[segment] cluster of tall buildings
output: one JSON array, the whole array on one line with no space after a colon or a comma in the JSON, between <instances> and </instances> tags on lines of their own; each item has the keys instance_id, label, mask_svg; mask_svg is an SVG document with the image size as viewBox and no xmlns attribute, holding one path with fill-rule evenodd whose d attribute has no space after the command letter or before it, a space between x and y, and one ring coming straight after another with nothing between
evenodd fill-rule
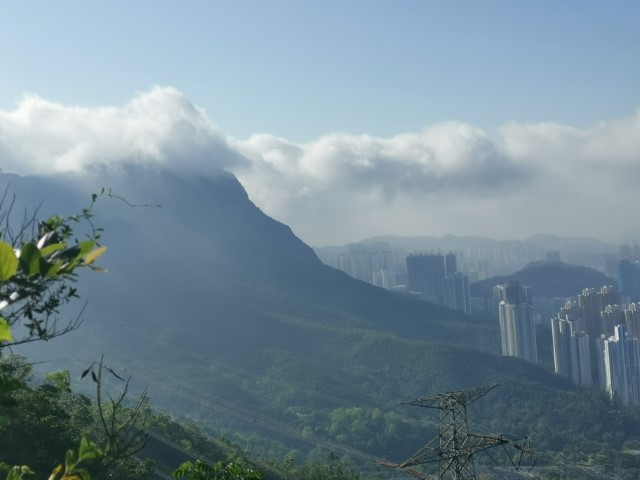
<instances>
[{"instance_id":1,"label":"cluster of tall buildings","mask_svg":"<svg viewBox=\"0 0 640 480\"><path fill-rule=\"evenodd\" d=\"M458 272L456 255L452 253L444 255L437 253L412 253L406 257L408 284L409 291L420 296L425 299L469 314L471 313L471 305L468 276L464 273Z\"/></svg>"},{"instance_id":2,"label":"cluster of tall buildings","mask_svg":"<svg viewBox=\"0 0 640 480\"><path fill-rule=\"evenodd\" d=\"M348 253L337 255L337 268L352 277L382 288L389 289L394 288L396 284L396 275L394 266L392 253L387 244L379 244L368 246L359 244L351 247Z\"/></svg>"},{"instance_id":3,"label":"cluster of tall buildings","mask_svg":"<svg viewBox=\"0 0 640 480\"><path fill-rule=\"evenodd\" d=\"M625 403L640 404L640 245L620 247L620 259L617 266L620 289L607 285L599 289L589 288L571 299L557 298L533 298L531 288L515 281L493 287L493 301L485 303L483 298L470 299L468 274L459 272L456 253L410 253L406 258L406 285L397 287L426 300L470 314L476 300L475 311L489 311L499 318L502 354L521 358L533 363L539 363L537 344L536 328L542 319L551 319L551 333L553 345L553 361L555 372L570 379L577 385L594 385L605 389L611 397L619 397ZM337 267L353 277L384 288L395 288L398 264L394 264L392 251L387 244L372 245L353 245L349 252L337 256ZM548 252L548 261L559 261L559 252Z\"/></svg>"},{"instance_id":4,"label":"cluster of tall buildings","mask_svg":"<svg viewBox=\"0 0 640 480\"><path fill-rule=\"evenodd\" d=\"M584 289L577 299L567 300L555 317L551 319L554 365L555 372L568 378L576 385L595 385L605 389L612 398L617 397L627 404L640 404L640 302L620 306L621 297L620 292L612 286L605 286L599 289L590 288ZM536 335L536 320L534 315L530 288L512 280L509 284L494 286L494 295L498 301L502 354L521 358L533 363L538 363Z\"/></svg>"},{"instance_id":5,"label":"cluster of tall buildings","mask_svg":"<svg viewBox=\"0 0 640 480\"><path fill-rule=\"evenodd\" d=\"M620 294L612 287L603 287L599 290L586 289L578 297L578 301L568 301L565 306L551 322L555 372L571 379L576 385L598 385L606 390L611 397L617 396L627 403L640 404L640 351L638 347L640 328L640 303L632 303L627 306L620 306Z\"/></svg>"}]
</instances>

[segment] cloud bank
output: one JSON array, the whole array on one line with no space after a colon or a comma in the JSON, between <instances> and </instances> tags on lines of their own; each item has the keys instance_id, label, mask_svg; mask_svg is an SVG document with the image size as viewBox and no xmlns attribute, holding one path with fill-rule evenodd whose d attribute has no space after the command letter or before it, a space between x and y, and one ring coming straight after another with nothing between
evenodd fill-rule
<instances>
[{"instance_id":1,"label":"cloud bank","mask_svg":"<svg viewBox=\"0 0 640 480\"><path fill-rule=\"evenodd\" d=\"M43 174L77 170L94 163L116 164L125 162L152 165L167 168L188 169L229 168L246 160L228 147L225 136L212 124L203 111L185 98L183 94L172 88L155 87L148 92L140 94L122 107L101 107L93 108L66 106L31 95L25 96L13 112L0 112L0 164L4 170L24 174Z\"/></svg>"},{"instance_id":2,"label":"cloud bank","mask_svg":"<svg viewBox=\"0 0 640 480\"><path fill-rule=\"evenodd\" d=\"M335 133L302 145L262 132L245 139L232 138L219 130L204 112L174 88L155 87L119 107L82 108L58 104L35 96L25 96L13 111L0 111L0 168L7 173L42 174L81 169L92 163L118 164L131 162L179 171L214 172L223 168L236 174L254 202L268 214L288 224L307 242L316 245L354 241L378 234L425 235L472 234L505 238L522 238L535 233L591 236L605 240L640 233L640 220L634 209L639 199L637 185L640 174L640 110L625 118L611 120L585 130L551 123L537 124L508 123L492 135L466 123L448 122L386 138Z\"/></svg>"}]
</instances>

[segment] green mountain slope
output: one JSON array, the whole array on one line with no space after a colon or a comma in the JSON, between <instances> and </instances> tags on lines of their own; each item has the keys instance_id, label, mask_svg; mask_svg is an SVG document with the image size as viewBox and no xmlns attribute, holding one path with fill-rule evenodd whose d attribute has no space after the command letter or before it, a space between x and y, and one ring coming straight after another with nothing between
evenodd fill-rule
<instances>
[{"instance_id":1,"label":"green mountain slope","mask_svg":"<svg viewBox=\"0 0 640 480\"><path fill-rule=\"evenodd\" d=\"M34 361L47 360L46 368L66 367L78 376L84 367L104 353L112 366L133 376L138 385L146 385L153 405L190 418L245 445L257 455L282 458L288 452L301 459L324 458L328 449L368 465L375 455L401 461L434 435L436 418L399 405L401 401L449 389L465 388L496 381L503 386L472 408L472 424L484 429L531 435L543 448L558 449L578 445L594 454L604 446L621 448L639 425L630 412L610 404L602 394L577 389L551 373L521 361L497 356L499 335L497 322L470 317L426 302L373 287L326 266L286 226L267 217L252 204L236 179L226 174L210 178L131 168L115 171L99 169L76 178L28 178L0 175L19 196L52 211L70 213L84 205L89 193L105 185L132 203L161 203L162 207L129 207L117 200L102 199L96 210L96 222L105 228L104 242L110 248L101 261L110 273L81 277L81 294L89 299L82 329L47 345L42 343L25 349Z\"/></svg>"}]
</instances>

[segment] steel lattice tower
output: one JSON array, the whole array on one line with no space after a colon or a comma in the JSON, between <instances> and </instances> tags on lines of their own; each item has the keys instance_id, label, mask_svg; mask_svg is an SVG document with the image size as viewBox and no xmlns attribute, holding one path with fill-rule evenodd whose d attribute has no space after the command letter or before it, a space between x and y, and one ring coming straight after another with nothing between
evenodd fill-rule
<instances>
[{"instance_id":1,"label":"steel lattice tower","mask_svg":"<svg viewBox=\"0 0 640 480\"><path fill-rule=\"evenodd\" d=\"M478 435L470 433L468 428L467 411L468 405L495 388L498 384L492 384L467 390L453 391L401 403L407 405L439 409L439 435L404 462L397 464L385 461L378 462L383 466L400 469L417 478L428 480L427 476L412 467L419 465L439 462L439 479L444 480L472 480L476 479L473 458L474 454L486 449L497 446L510 446L520 451L520 459L517 466L513 458L509 456L514 466L518 467L524 453L534 456L534 452L529 448L526 437L512 437L501 434L497 435Z\"/></svg>"}]
</instances>

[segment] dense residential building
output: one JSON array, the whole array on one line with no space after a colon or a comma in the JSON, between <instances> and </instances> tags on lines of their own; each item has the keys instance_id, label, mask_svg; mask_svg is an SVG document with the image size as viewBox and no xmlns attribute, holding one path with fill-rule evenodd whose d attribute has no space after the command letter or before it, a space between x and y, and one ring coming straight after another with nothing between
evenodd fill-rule
<instances>
[{"instance_id":1,"label":"dense residential building","mask_svg":"<svg viewBox=\"0 0 640 480\"><path fill-rule=\"evenodd\" d=\"M502 354L506 356L513 356L521 358L533 363L538 363L535 323L532 305L530 287L523 286L517 281L513 281L508 284L494 287L494 291L500 300L498 308L501 336Z\"/></svg>"},{"instance_id":2,"label":"dense residential building","mask_svg":"<svg viewBox=\"0 0 640 480\"><path fill-rule=\"evenodd\" d=\"M585 289L577 301L568 301L551 323L555 372L570 379L577 385L598 384L612 396L618 396L626 403L640 403L640 352L638 347L640 328L640 304L633 303L625 307L615 304L607 304L600 307L601 303L618 300L619 294L611 287L604 287L599 290ZM595 311L601 307L599 324L593 329L600 332L594 343L586 331L590 314L595 316ZM596 371L592 370L595 363Z\"/></svg>"},{"instance_id":3,"label":"dense residential building","mask_svg":"<svg viewBox=\"0 0 640 480\"><path fill-rule=\"evenodd\" d=\"M458 272L457 263L457 256L453 253L449 253L444 256L445 264L445 276L449 276L453 274Z\"/></svg>"},{"instance_id":4,"label":"dense residential building","mask_svg":"<svg viewBox=\"0 0 640 480\"><path fill-rule=\"evenodd\" d=\"M606 390L612 398L615 396L620 398L625 404L640 404L640 353L637 338L629 336L625 325L616 325L614 329L614 334L608 338L603 335L599 340L598 346L603 360L601 366Z\"/></svg>"},{"instance_id":5,"label":"dense residential building","mask_svg":"<svg viewBox=\"0 0 640 480\"><path fill-rule=\"evenodd\" d=\"M625 311L624 307L616 304L617 305L606 305L601 313L602 329L601 335L608 337L614 334L614 330L615 326L626 323L625 318Z\"/></svg>"},{"instance_id":6,"label":"dense residential building","mask_svg":"<svg viewBox=\"0 0 640 480\"><path fill-rule=\"evenodd\" d=\"M457 272L447 275L444 279L444 303L447 307L461 311L468 314L471 314L471 301L468 277L465 273Z\"/></svg>"},{"instance_id":7,"label":"dense residential building","mask_svg":"<svg viewBox=\"0 0 640 480\"><path fill-rule=\"evenodd\" d=\"M627 331L629 335L633 337L640 338L640 303L631 303L626 310L624 310L625 323L627 327Z\"/></svg>"},{"instance_id":8,"label":"dense residential building","mask_svg":"<svg viewBox=\"0 0 640 480\"><path fill-rule=\"evenodd\" d=\"M437 253L411 253L406 258L409 291L435 303L445 305L451 308L471 314L471 304L468 275L457 271L457 257L453 252L445 255Z\"/></svg>"},{"instance_id":9,"label":"dense residential building","mask_svg":"<svg viewBox=\"0 0 640 480\"><path fill-rule=\"evenodd\" d=\"M603 335L607 337L613 335L615 326L625 322L625 310L619 306L620 296L619 292L612 286L604 286L598 290L592 288L584 289L576 301L568 300L551 322L554 360L554 368L557 373L571 379L576 385L598 384L604 388L605 382L601 366L602 360L602 352L600 346L600 339Z\"/></svg>"},{"instance_id":10,"label":"dense residential building","mask_svg":"<svg viewBox=\"0 0 640 480\"><path fill-rule=\"evenodd\" d=\"M623 295L629 298L630 301L635 302L640 300L640 261L627 259L622 259L619 263L618 273L621 285L621 290Z\"/></svg>"},{"instance_id":11,"label":"dense residential building","mask_svg":"<svg viewBox=\"0 0 640 480\"><path fill-rule=\"evenodd\" d=\"M415 253L407 255L406 259L409 289L411 292L418 293L424 298L435 303L444 304L444 280L447 275L456 273L456 257L453 253L445 256L440 254L428 253Z\"/></svg>"},{"instance_id":12,"label":"dense residential building","mask_svg":"<svg viewBox=\"0 0 640 480\"><path fill-rule=\"evenodd\" d=\"M381 269L373 271L373 285L383 288L388 289L393 289L396 285L396 277L394 272L388 269Z\"/></svg>"},{"instance_id":13,"label":"dense residential building","mask_svg":"<svg viewBox=\"0 0 640 480\"><path fill-rule=\"evenodd\" d=\"M564 307L567 301L567 297L556 297L550 298L538 297L534 297L532 301L534 313L536 316L536 321L538 324L542 323L547 325L550 320L555 317L560 310Z\"/></svg>"},{"instance_id":14,"label":"dense residential building","mask_svg":"<svg viewBox=\"0 0 640 480\"><path fill-rule=\"evenodd\" d=\"M568 301L555 318L551 319L552 336L555 372L572 380L575 385L589 385L593 383L591 367L591 354L589 346L589 338L584 329L584 321L581 314L581 310L577 303Z\"/></svg>"},{"instance_id":15,"label":"dense residential building","mask_svg":"<svg viewBox=\"0 0 640 480\"><path fill-rule=\"evenodd\" d=\"M352 277L374 285L389 289L395 287L395 270L392 258L392 254L387 244L366 245L358 244L350 247L349 253L337 255L336 264L337 268Z\"/></svg>"},{"instance_id":16,"label":"dense residential building","mask_svg":"<svg viewBox=\"0 0 640 480\"><path fill-rule=\"evenodd\" d=\"M596 350L596 344L601 335L605 333L602 318L602 313L607 305L615 305L620 303L620 293L612 286L603 286L598 290L591 288L584 289L582 293L578 296L578 304L581 309L581 317L584 321L584 329L589 338L591 362L592 377L597 379L599 367L599 357L595 354Z\"/></svg>"}]
</instances>

